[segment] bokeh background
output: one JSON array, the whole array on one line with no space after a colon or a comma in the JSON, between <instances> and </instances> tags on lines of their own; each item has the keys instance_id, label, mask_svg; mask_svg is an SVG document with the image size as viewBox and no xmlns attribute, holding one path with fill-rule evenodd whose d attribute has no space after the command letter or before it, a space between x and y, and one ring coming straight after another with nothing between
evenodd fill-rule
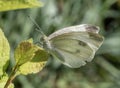
<instances>
[{"instance_id":1,"label":"bokeh background","mask_svg":"<svg viewBox=\"0 0 120 88\"><path fill-rule=\"evenodd\" d=\"M101 28L100 33L100 34L104 35L105 39L103 44L98 51L93 61L80 68L72 69L62 64L58 61L54 59L51 57L43 70L36 74L31 74L26 76L22 75L16 77L14 81L13 81L15 85L15 88L120 88L120 1L118 0L42 0L44 4L44 7L40 8L24 9L4 12L0 12L0 26L3 30L5 33L6 37L7 37L11 47L11 54L10 63L8 71L8 74L11 70L11 67L13 67L15 63L14 60L14 55L13 55L15 47L22 41L30 38L34 38L34 42L38 42L41 35L37 30L36 32L36 27L31 21L28 17L29 14L37 23L41 28L43 32L47 35L49 35L55 31L68 26L81 24L83 23L87 24L91 24L99 26Z\"/></svg>"}]
</instances>

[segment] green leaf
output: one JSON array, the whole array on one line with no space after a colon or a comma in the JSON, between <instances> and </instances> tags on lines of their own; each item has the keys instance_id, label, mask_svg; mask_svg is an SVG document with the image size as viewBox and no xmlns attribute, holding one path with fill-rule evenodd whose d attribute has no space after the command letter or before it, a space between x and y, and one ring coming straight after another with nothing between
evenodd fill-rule
<instances>
[{"instance_id":1,"label":"green leaf","mask_svg":"<svg viewBox=\"0 0 120 88\"><path fill-rule=\"evenodd\" d=\"M42 48L38 47L38 46L33 44L32 41L32 39L25 41L21 43L20 44L16 49L15 52L15 56L16 64L18 67L19 73L22 74L26 75L32 73L36 73L40 71L44 67L46 62L47 62L48 58L48 53Z\"/></svg>"},{"instance_id":2,"label":"green leaf","mask_svg":"<svg viewBox=\"0 0 120 88\"><path fill-rule=\"evenodd\" d=\"M42 70L46 63L48 59L48 53L41 48L39 47L38 51L36 52L34 58L33 56L32 60L20 66L19 71L20 73L25 75L33 73L36 73Z\"/></svg>"},{"instance_id":3,"label":"green leaf","mask_svg":"<svg viewBox=\"0 0 120 88\"><path fill-rule=\"evenodd\" d=\"M42 2L41 2L37 0L0 0L0 11L5 11L19 9L30 8L34 7L38 7L43 6Z\"/></svg>"},{"instance_id":4,"label":"green leaf","mask_svg":"<svg viewBox=\"0 0 120 88\"><path fill-rule=\"evenodd\" d=\"M21 65L29 61L34 57L35 53L37 50L37 46L33 45L32 43L32 39L31 39L24 41L19 44L15 51L15 57L14 55L16 62L17 65Z\"/></svg>"},{"instance_id":5,"label":"green leaf","mask_svg":"<svg viewBox=\"0 0 120 88\"><path fill-rule=\"evenodd\" d=\"M5 85L8 79L8 75L6 73L4 76L0 78L0 88L4 88ZM14 85L11 83L8 88L14 88Z\"/></svg>"},{"instance_id":6,"label":"green leaf","mask_svg":"<svg viewBox=\"0 0 120 88\"><path fill-rule=\"evenodd\" d=\"M0 28L0 76L3 75L4 71L8 65L7 66L9 59L10 51L10 47L8 41L4 35L4 34Z\"/></svg>"}]
</instances>

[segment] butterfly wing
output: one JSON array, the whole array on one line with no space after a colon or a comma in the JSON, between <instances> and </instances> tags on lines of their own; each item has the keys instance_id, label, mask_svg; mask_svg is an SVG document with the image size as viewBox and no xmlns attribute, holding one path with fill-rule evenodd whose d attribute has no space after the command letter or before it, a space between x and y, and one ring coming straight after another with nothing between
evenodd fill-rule
<instances>
[{"instance_id":1,"label":"butterfly wing","mask_svg":"<svg viewBox=\"0 0 120 88\"><path fill-rule=\"evenodd\" d=\"M76 68L86 64L86 61L91 61L94 57L95 53L101 45L103 41L103 37L101 35L97 34L98 32L98 30L94 31L92 26L87 26L88 29L84 28L83 24L81 27L81 25L79 26L78 25L76 30L76 27L77 26L70 27L68 27L68 31L65 32L65 29L67 29L67 28L63 29L54 33L48 37L49 39L49 40L51 47L51 54L56 57L61 61L63 62L61 63L68 65L69 67ZM79 27L79 29L82 29L82 31L77 28ZM71 29L75 28L74 29L74 30ZM70 29L72 30L69 30ZM86 30L88 31L85 31Z\"/></svg>"},{"instance_id":2,"label":"butterfly wing","mask_svg":"<svg viewBox=\"0 0 120 88\"><path fill-rule=\"evenodd\" d=\"M53 44L52 48L53 46L53 55L54 53L57 58L58 56L58 60L59 58L62 62L70 67L75 67L73 68L79 67L85 64L85 61L88 61L92 59L94 55L95 52L85 43L79 40L71 39L62 39L58 41L56 41L51 44Z\"/></svg>"},{"instance_id":3,"label":"butterfly wing","mask_svg":"<svg viewBox=\"0 0 120 88\"><path fill-rule=\"evenodd\" d=\"M99 28L99 27L88 24L82 24L80 25L72 26L64 28L55 32L48 37L49 39L53 39L52 38L65 33L78 32L87 32L98 33L100 29Z\"/></svg>"}]
</instances>

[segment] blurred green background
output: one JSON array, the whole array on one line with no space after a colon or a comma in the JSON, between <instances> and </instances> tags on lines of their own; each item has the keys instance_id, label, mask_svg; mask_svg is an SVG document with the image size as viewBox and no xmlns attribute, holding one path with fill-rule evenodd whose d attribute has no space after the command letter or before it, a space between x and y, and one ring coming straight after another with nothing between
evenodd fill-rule
<instances>
[{"instance_id":1,"label":"blurred green background","mask_svg":"<svg viewBox=\"0 0 120 88\"><path fill-rule=\"evenodd\" d=\"M76 69L72 69L51 58L49 59L47 64L43 70L36 74L32 74L25 76L21 75L16 77L14 81L13 81L15 85L15 88L120 88L120 1L118 0L42 0L44 3L44 7L40 8L37 8L18 10L4 12L0 12L0 27L2 28L5 33L6 37L7 37L11 47L11 52L10 65L8 70L8 74L11 70L11 67L15 64L14 60L14 56L13 53L16 46L22 41L29 38L33 38L35 42L39 41L40 36L41 36L39 32L35 30L36 27L26 15L30 15L38 24L42 29L45 34L48 35L61 28L73 25L81 24L83 23L87 24L91 24L99 26L101 28L100 33L100 34L104 35L105 39L103 44L99 50L98 51L93 61L82 67Z\"/></svg>"}]
</instances>

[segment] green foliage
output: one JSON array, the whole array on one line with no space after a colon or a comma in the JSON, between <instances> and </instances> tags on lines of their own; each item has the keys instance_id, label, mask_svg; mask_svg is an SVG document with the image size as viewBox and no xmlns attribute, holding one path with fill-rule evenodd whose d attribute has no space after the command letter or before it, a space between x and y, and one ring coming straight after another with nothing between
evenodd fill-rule
<instances>
[{"instance_id":1,"label":"green foliage","mask_svg":"<svg viewBox=\"0 0 120 88\"><path fill-rule=\"evenodd\" d=\"M32 37L36 43L36 41L39 42L40 33L34 30L35 28L34 24L26 17L26 13L32 17L34 20L35 18L37 22L43 30L44 33L48 35L61 28L73 25L75 25L83 23L88 23L98 25L100 28L100 34L104 35L105 39L103 44L99 50L98 50L97 54L92 62L87 64L87 65L78 69L69 69L69 68L62 65L57 61L53 59L49 59L47 65L40 73L36 74L31 74L27 76L23 76L21 75L15 79L16 88L18 88L20 83L21 88L57 88L55 87L62 88L80 88L78 87L87 88L120 88L120 77L119 79L120 71L120 44L119 40L120 34L120 3L116 2L120 0L65 0L44 0L45 6L42 8L33 9L25 10L20 10L5 12L1 12L0 15L1 21L0 19L0 24L2 28L3 28L6 36L10 42L11 48L11 61L10 63L12 67L14 64L13 58L14 54L14 49L16 45L23 40L25 40ZM35 62L40 60L38 59L34 60L29 62ZM8 72L10 72L9 69ZM14 21L12 20L15 19Z\"/></svg>"},{"instance_id":2,"label":"green foliage","mask_svg":"<svg viewBox=\"0 0 120 88\"><path fill-rule=\"evenodd\" d=\"M47 62L48 57L48 53L43 49L39 47L38 46L33 44L33 40L31 39L21 42L18 46L15 51L15 56L16 64L11 73L9 77L4 73L6 73L5 71L5 67L9 66L8 65L8 63L7 63L9 59L10 49L9 44L7 40L4 35L4 34L0 28L0 63L1 61L0 68L0 87L9 88L14 88L14 85L12 84L6 84L10 82L14 79L14 77L18 75L17 73L26 75L32 73L36 73L40 71L44 67L46 62Z\"/></svg>"},{"instance_id":3,"label":"green foliage","mask_svg":"<svg viewBox=\"0 0 120 88\"><path fill-rule=\"evenodd\" d=\"M28 8L39 7L43 5L42 2L41 2L37 0L0 0L0 11L5 11L19 9Z\"/></svg>"},{"instance_id":4,"label":"green foliage","mask_svg":"<svg viewBox=\"0 0 120 88\"><path fill-rule=\"evenodd\" d=\"M7 74L6 74L0 78L0 88L4 88L4 86L6 83L8 79L9 78ZM14 88L14 85L11 83L8 88Z\"/></svg>"},{"instance_id":5,"label":"green foliage","mask_svg":"<svg viewBox=\"0 0 120 88\"><path fill-rule=\"evenodd\" d=\"M38 49L38 47L32 44L32 40L30 39L31 40L21 42L18 46L15 51L15 56L16 64L19 66L29 61L34 57L35 53Z\"/></svg>"},{"instance_id":6,"label":"green foliage","mask_svg":"<svg viewBox=\"0 0 120 88\"><path fill-rule=\"evenodd\" d=\"M33 44L33 40L32 39L24 41L18 45L18 47L16 48L14 56L15 56L16 64L13 69L9 77L6 74L5 76L6 72L7 71L5 71L8 65L10 50L9 44L7 40L4 35L4 34L0 28L0 64L1 62L0 67L0 87L9 88L14 88L14 85L12 84L10 84L16 75L18 75L17 73L23 74L27 74L39 72L44 66L48 58L48 53L41 48L36 45ZM2 1L2 0L0 2L0 11L5 11L19 9L26 8L30 8L35 7L42 6L42 3L36 0L8 0L10 1L6 0ZM36 60L33 60L34 59Z\"/></svg>"},{"instance_id":7,"label":"green foliage","mask_svg":"<svg viewBox=\"0 0 120 88\"><path fill-rule=\"evenodd\" d=\"M5 72L6 67L7 69L9 59L10 51L10 47L8 41L5 36L1 29L0 30L0 76L2 76Z\"/></svg>"},{"instance_id":8,"label":"green foliage","mask_svg":"<svg viewBox=\"0 0 120 88\"><path fill-rule=\"evenodd\" d=\"M15 51L15 54L16 66L18 66L18 69L20 74L24 74L26 75L32 73L36 73L40 71L40 69L41 71L47 61L48 57L48 53L44 50L36 45L33 44L32 39L31 39L29 40L28 40L21 42L18 46Z\"/></svg>"}]
</instances>

